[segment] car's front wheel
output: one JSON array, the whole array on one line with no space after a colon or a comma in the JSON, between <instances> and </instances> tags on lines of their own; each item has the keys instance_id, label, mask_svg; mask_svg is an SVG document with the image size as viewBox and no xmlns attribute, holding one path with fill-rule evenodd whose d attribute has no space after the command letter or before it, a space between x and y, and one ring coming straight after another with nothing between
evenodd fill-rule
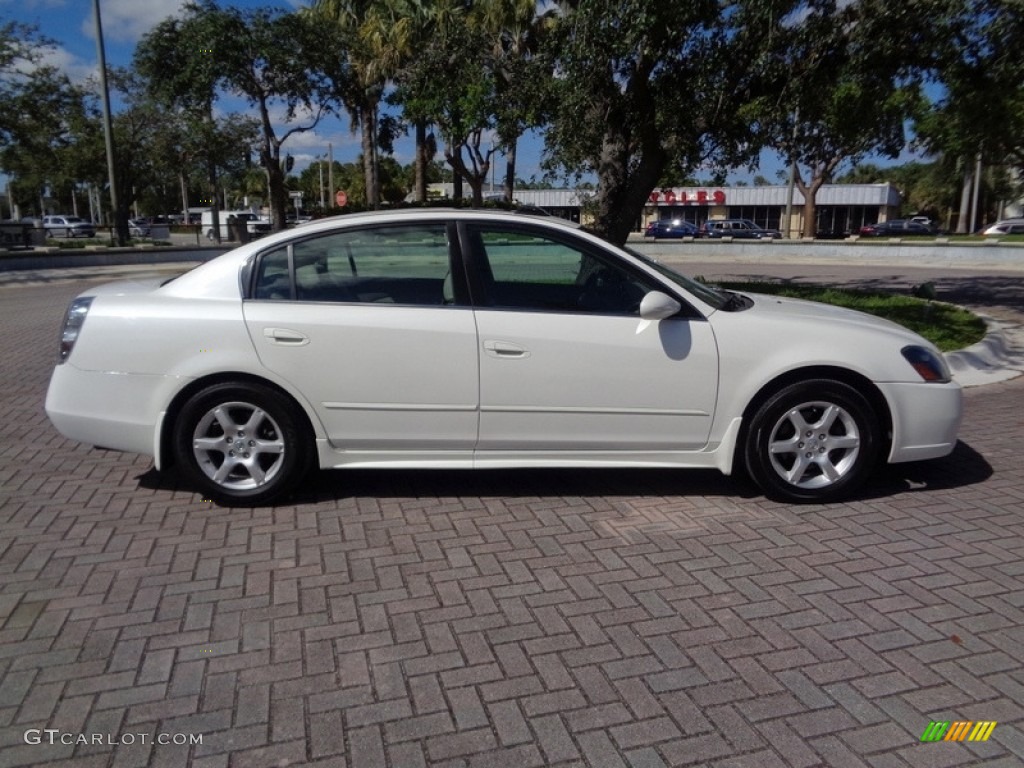
<instances>
[{"instance_id":1,"label":"car's front wheel","mask_svg":"<svg viewBox=\"0 0 1024 768\"><path fill-rule=\"evenodd\" d=\"M176 422L174 436L176 458L186 477L210 498L222 504L263 504L278 498L294 487L308 471L311 452L303 421L295 406L279 392L261 385L244 383L225 383L210 386L193 395L185 404Z\"/></svg>"},{"instance_id":2,"label":"car's front wheel","mask_svg":"<svg viewBox=\"0 0 1024 768\"><path fill-rule=\"evenodd\" d=\"M840 381L821 379L792 384L780 390L766 400L752 416L744 447L746 467L752 478L770 498L788 501L831 501L849 493L859 486L876 462L880 437L879 425L869 402L858 390Z\"/></svg>"}]
</instances>

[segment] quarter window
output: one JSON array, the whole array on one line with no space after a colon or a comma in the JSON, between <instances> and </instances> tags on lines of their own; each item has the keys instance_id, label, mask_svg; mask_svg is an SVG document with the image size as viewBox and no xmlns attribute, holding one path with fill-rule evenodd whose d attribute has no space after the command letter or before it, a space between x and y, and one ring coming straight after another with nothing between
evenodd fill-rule
<instances>
[{"instance_id":1,"label":"quarter window","mask_svg":"<svg viewBox=\"0 0 1024 768\"><path fill-rule=\"evenodd\" d=\"M450 270L448 243L445 225L441 223L352 229L303 240L264 255L258 270L254 294L257 299L287 299L309 302L378 303L437 306L454 303L455 299Z\"/></svg>"}]
</instances>

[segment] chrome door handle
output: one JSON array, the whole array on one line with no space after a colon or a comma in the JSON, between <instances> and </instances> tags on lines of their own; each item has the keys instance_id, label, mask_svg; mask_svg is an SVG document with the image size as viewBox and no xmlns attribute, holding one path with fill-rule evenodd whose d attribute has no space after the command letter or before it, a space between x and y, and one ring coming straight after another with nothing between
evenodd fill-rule
<instances>
[{"instance_id":1,"label":"chrome door handle","mask_svg":"<svg viewBox=\"0 0 1024 768\"><path fill-rule=\"evenodd\" d=\"M484 342L484 348L491 356L503 358L521 358L529 356L529 352L523 346L504 341L488 340Z\"/></svg>"},{"instance_id":2,"label":"chrome door handle","mask_svg":"<svg viewBox=\"0 0 1024 768\"><path fill-rule=\"evenodd\" d=\"M267 327L263 329L263 335L272 343L294 346L308 345L310 341L308 337L300 332L285 328Z\"/></svg>"}]
</instances>

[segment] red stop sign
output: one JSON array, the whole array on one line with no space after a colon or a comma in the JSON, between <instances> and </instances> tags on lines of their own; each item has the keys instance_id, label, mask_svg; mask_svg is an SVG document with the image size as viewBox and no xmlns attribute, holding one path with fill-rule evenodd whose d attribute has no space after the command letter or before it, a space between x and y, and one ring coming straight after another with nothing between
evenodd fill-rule
<instances>
[{"instance_id":1,"label":"red stop sign","mask_svg":"<svg viewBox=\"0 0 1024 768\"><path fill-rule=\"evenodd\" d=\"M335 200L338 207L343 207L347 205L348 199L347 194L344 190L340 190L336 192Z\"/></svg>"}]
</instances>

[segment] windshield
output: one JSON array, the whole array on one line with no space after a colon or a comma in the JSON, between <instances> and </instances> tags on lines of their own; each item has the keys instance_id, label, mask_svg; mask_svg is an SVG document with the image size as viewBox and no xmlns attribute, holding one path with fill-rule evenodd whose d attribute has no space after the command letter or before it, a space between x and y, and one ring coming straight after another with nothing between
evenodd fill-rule
<instances>
[{"instance_id":1,"label":"windshield","mask_svg":"<svg viewBox=\"0 0 1024 768\"><path fill-rule=\"evenodd\" d=\"M643 262L673 283L716 309L722 309L729 300L729 293L701 283L676 271L668 266L628 246L622 246L626 251Z\"/></svg>"}]
</instances>

